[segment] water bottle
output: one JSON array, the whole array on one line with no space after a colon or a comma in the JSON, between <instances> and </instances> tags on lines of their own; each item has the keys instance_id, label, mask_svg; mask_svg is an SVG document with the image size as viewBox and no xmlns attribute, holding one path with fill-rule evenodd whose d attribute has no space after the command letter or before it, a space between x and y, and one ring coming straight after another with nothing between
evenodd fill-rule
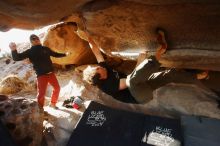
<instances>
[{"instance_id":1,"label":"water bottle","mask_svg":"<svg viewBox=\"0 0 220 146\"><path fill-rule=\"evenodd\" d=\"M73 104L73 108L78 109L79 109L83 102L83 100L80 96L76 96L74 99Z\"/></svg>"}]
</instances>

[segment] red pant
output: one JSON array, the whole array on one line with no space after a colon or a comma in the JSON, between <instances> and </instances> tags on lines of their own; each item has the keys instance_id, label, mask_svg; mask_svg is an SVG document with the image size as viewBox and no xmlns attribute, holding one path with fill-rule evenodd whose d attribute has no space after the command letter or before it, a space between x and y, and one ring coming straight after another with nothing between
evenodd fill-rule
<instances>
[{"instance_id":1,"label":"red pant","mask_svg":"<svg viewBox=\"0 0 220 146\"><path fill-rule=\"evenodd\" d=\"M56 77L54 73L50 73L48 74L39 76L37 79L38 94L37 96L38 100L38 104L42 107L44 106L45 95L47 88L48 83L53 87L53 91L51 99L51 104L56 104L57 102L60 90L60 87Z\"/></svg>"}]
</instances>

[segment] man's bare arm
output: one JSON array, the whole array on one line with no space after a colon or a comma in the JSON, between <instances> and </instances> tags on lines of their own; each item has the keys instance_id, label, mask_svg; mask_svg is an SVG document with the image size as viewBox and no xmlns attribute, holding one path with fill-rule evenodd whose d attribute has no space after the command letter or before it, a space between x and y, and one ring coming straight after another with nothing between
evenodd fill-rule
<instances>
[{"instance_id":1,"label":"man's bare arm","mask_svg":"<svg viewBox=\"0 0 220 146\"><path fill-rule=\"evenodd\" d=\"M127 88L128 87L126 83L126 78L121 78L120 81L119 86L119 90L122 90Z\"/></svg>"},{"instance_id":2,"label":"man's bare arm","mask_svg":"<svg viewBox=\"0 0 220 146\"><path fill-rule=\"evenodd\" d=\"M100 48L98 46L91 37L92 36L88 36L88 41L92 51L96 58L98 63L103 62L104 62L104 58L102 54L101 53Z\"/></svg>"}]
</instances>

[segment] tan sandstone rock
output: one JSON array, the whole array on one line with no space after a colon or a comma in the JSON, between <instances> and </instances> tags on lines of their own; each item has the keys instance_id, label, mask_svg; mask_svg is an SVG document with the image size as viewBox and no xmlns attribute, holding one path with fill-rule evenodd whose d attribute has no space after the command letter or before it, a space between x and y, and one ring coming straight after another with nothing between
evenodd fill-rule
<instances>
[{"instance_id":1,"label":"tan sandstone rock","mask_svg":"<svg viewBox=\"0 0 220 146\"><path fill-rule=\"evenodd\" d=\"M26 3L25 1L19 2L15 0L0 1L0 17L2 21L0 23L0 29L6 31L12 27L24 28L29 29L38 27L61 21L73 21L79 23L80 28L85 28L93 36L95 40L103 49L108 55L118 55L129 58L136 53L137 54L141 51L148 50L154 53L156 46L157 48L155 30L158 26L166 30L166 34L169 45L168 49L176 52L161 61L165 66L167 66L186 68L207 69L212 70L220 70L218 58L219 54L219 42L220 31L219 27L220 21L219 17L220 11L220 2L217 0L194 0L190 1L186 0L170 0L166 1L160 0L117 0L113 1L107 0L94 0L96 1L86 0L81 1L77 0L69 0L62 2L48 0L40 4L33 1ZM185 50L187 50L188 54L182 53ZM208 50L209 56L205 55Z\"/></svg>"},{"instance_id":2,"label":"tan sandstone rock","mask_svg":"<svg viewBox=\"0 0 220 146\"><path fill-rule=\"evenodd\" d=\"M64 53L68 52L71 53L67 56L62 58L56 58L52 57L52 60L54 63L62 65L71 64L81 65L91 63L96 63L96 60L90 48L88 43L80 38L78 37L80 36L76 35L72 25L70 23L69 25L67 24L62 23L52 27L48 32L43 43L46 47L47 46L53 50L60 53Z\"/></svg>"},{"instance_id":3,"label":"tan sandstone rock","mask_svg":"<svg viewBox=\"0 0 220 146\"><path fill-rule=\"evenodd\" d=\"M0 102L0 117L5 126L9 129L9 131L18 146L30 145L33 146L41 145L42 136L43 130L43 115L42 111L39 110L38 105L35 101L21 97L16 97L18 98L13 98L2 100Z\"/></svg>"},{"instance_id":4,"label":"tan sandstone rock","mask_svg":"<svg viewBox=\"0 0 220 146\"><path fill-rule=\"evenodd\" d=\"M2 93L9 94L14 93L23 90L35 90L36 82L36 77L35 73L31 64L26 62L27 61L18 61L16 62L11 59L12 58L6 57L8 58L4 58L0 59L0 71L1 69L0 78L0 89Z\"/></svg>"},{"instance_id":5,"label":"tan sandstone rock","mask_svg":"<svg viewBox=\"0 0 220 146\"><path fill-rule=\"evenodd\" d=\"M92 2L84 6L82 10L82 16L84 21L78 24L84 25L89 33L93 36L95 40L102 48L107 55L118 55L127 58L136 58L139 52L149 50L153 55L158 45L156 38L156 28L159 27L165 29L168 43L168 56L165 55L161 62L164 66L171 67L188 68L201 69L216 70L220 71L219 60L220 53L219 49L220 33L219 27L220 22L215 15L220 13L219 2L215 1L198 1L194 2L178 1L173 0L169 1L141 1L141 0L133 2L129 1L118 1L114 2L104 1L98 1ZM72 16L66 21L75 20ZM170 54L169 51L173 51Z\"/></svg>"},{"instance_id":6,"label":"tan sandstone rock","mask_svg":"<svg viewBox=\"0 0 220 146\"><path fill-rule=\"evenodd\" d=\"M13 94L18 92L22 90L26 87L27 87L27 84L23 81L22 80L15 76L9 76L5 78L0 82L0 93L3 94Z\"/></svg>"}]
</instances>

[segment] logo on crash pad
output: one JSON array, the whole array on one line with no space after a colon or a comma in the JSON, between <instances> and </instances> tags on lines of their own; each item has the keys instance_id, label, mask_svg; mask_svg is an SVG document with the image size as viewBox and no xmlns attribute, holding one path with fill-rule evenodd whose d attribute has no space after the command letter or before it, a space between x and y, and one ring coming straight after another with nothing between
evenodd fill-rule
<instances>
[{"instance_id":1,"label":"logo on crash pad","mask_svg":"<svg viewBox=\"0 0 220 146\"><path fill-rule=\"evenodd\" d=\"M181 145L180 142L175 140L172 135L172 129L162 127L158 126L156 126L156 127L153 131L149 132L146 132L142 140L142 142L153 145L160 146L179 146Z\"/></svg>"},{"instance_id":2,"label":"logo on crash pad","mask_svg":"<svg viewBox=\"0 0 220 146\"><path fill-rule=\"evenodd\" d=\"M106 120L106 118L104 114L104 111L91 111L90 115L88 116L86 124L89 125L96 127L101 127L104 123Z\"/></svg>"}]
</instances>

